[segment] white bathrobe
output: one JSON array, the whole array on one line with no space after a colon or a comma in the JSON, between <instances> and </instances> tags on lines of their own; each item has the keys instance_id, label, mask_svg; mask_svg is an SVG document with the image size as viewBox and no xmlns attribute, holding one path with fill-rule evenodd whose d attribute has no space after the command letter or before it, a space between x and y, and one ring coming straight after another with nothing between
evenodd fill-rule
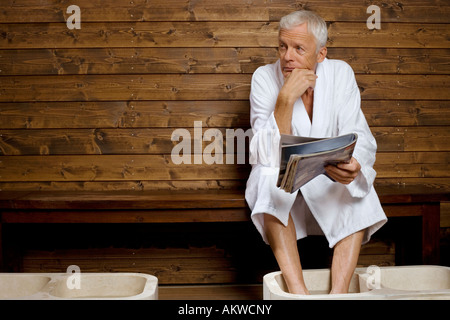
<instances>
[{"instance_id":1,"label":"white bathrobe","mask_svg":"<svg viewBox=\"0 0 450 320\"><path fill-rule=\"evenodd\" d=\"M347 185L332 181L324 175L320 175L306 184L297 192L290 194L276 187L279 168L279 147L280 135L273 112L279 92L284 82L279 60L275 63L263 66L256 70L252 78L250 98L251 108L250 120L254 135L250 144L250 158L252 169L247 184L245 195L247 203L252 211L251 218L264 241L268 243L264 230L263 214L270 214L278 218L286 226L291 212L298 239L311 235L325 235L331 248L342 239L359 230L366 229L363 241L365 244L374 232L380 228L387 220L373 186L376 173L373 168L377 145L360 108L360 94L353 71L349 65L343 61L326 59L318 65L316 71L317 78L314 93L312 124L300 97L294 105L292 123L292 135L311 137L331 137L353 132L358 133L358 141L353 156L361 164L361 171L353 182Z\"/></svg>"}]
</instances>

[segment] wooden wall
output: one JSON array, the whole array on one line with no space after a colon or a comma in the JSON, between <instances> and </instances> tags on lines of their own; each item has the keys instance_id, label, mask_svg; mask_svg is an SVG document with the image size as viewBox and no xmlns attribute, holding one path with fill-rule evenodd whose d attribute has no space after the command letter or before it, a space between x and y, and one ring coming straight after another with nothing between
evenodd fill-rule
<instances>
[{"instance_id":1,"label":"wooden wall","mask_svg":"<svg viewBox=\"0 0 450 320\"><path fill-rule=\"evenodd\" d=\"M329 27L329 57L347 61L355 71L363 100L362 107L379 145L376 168L378 172L377 184L432 184L449 189L450 92L449 88L450 58L449 22L450 8L448 2L439 0L371 1L348 0L344 1L230 0L217 1L141 0L100 1L96 0L3 0L0 12L0 190L59 190L243 188L249 171L249 165L173 165L169 153L176 142L169 139L175 128L187 128L192 132L194 121L203 121L203 128L249 128L249 96L251 73L259 66L276 60L277 30L279 17L296 9L304 8L315 10L324 17ZM366 9L371 3L381 7L381 30L368 30ZM73 3L81 7L81 29L68 29L66 8Z\"/></svg>"},{"instance_id":2,"label":"wooden wall","mask_svg":"<svg viewBox=\"0 0 450 320\"><path fill-rule=\"evenodd\" d=\"M277 30L279 17L300 8L315 10L327 21L329 33L328 57L347 61L354 69L361 93L363 110L379 145L376 165L378 185L432 185L450 190L450 89L450 4L443 0L366 1L356 0L333 1L329 0L294 1L284 0L114 0L1 0L0 17L0 190L124 190L244 188L250 165L222 164L174 165L169 154L177 142L171 141L171 133L178 128L186 128L193 134L194 121L202 121L204 128L232 129L249 127L249 95L251 75L258 66L277 60ZM121 227L44 227L48 229L29 228L26 234L45 232L49 237L31 244L16 227L4 228L5 235L25 251L21 271L64 271L69 264L79 264L83 271L137 271L157 274L163 283L225 283L256 280L251 261L257 261L256 256L273 258L269 248L263 245L253 227L246 225L233 226L233 234L229 233L230 224L217 226L150 226L143 231ZM392 263L392 245L374 251L370 246L362 253L362 265ZM368 30L366 8L373 3L381 8L381 30ZM71 14L65 11L70 4L81 7L81 29L67 29L66 20ZM68 253L68 247L79 248L80 229L86 237L82 245L90 254ZM115 242L137 234L143 235L134 243ZM237 237L252 239L245 248ZM246 247L259 246L249 257ZM153 242L142 243L154 231ZM65 234L75 235L70 240L62 241ZM275 267L271 259L263 268Z\"/></svg>"}]
</instances>

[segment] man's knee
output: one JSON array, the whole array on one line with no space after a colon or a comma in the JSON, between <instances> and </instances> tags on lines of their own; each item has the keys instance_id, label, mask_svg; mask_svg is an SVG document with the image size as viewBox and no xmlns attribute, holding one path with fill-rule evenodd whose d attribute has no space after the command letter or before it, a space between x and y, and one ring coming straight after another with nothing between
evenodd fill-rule
<instances>
[{"instance_id":1,"label":"man's knee","mask_svg":"<svg viewBox=\"0 0 450 320\"><path fill-rule=\"evenodd\" d=\"M264 228L266 235L270 236L275 235L283 235L288 234L295 233L295 228L291 215L289 214L288 222L286 226L278 217L277 217L273 215L264 213Z\"/></svg>"},{"instance_id":2,"label":"man's knee","mask_svg":"<svg viewBox=\"0 0 450 320\"><path fill-rule=\"evenodd\" d=\"M276 217L270 214L264 213L264 223L266 227L266 225L281 224L281 221Z\"/></svg>"}]
</instances>

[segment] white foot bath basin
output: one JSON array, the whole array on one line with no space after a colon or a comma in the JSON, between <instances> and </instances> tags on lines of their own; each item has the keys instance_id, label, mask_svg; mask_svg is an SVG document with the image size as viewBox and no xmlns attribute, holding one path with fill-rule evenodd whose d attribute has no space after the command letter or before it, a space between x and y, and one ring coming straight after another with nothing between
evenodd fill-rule
<instances>
[{"instance_id":1,"label":"white foot bath basin","mask_svg":"<svg viewBox=\"0 0 450 320\"><path fill-rule=\"evenodd\" d=\"M412 266L380 267L373 266L366 268L357 268L352 278L348 294L336 294L332 295L328 294L331 288L331 274L330 269L303 270L306 285L311 295L307 296L287 293L287 288L282 275L280 271L270 273L264 276L263 283L263 292L264 300L278 300L339 299L423 299L450 300L450 267L436 266Z\"/></svg>"},{"instance_id":2,"label":"white foot bath basin","mask_svg":"<svg viewBox=\"0 0 450 320\"><path fill-rule=\"evenodd\" d=\"M42 300L79 299L99 300L104 299L137 300L156 300L158 297L158 281L156 277L150 275L139 273L83 273L75 275L68 273L0 273L0 299L19 299Z\"/></svg>"}]
</instances>

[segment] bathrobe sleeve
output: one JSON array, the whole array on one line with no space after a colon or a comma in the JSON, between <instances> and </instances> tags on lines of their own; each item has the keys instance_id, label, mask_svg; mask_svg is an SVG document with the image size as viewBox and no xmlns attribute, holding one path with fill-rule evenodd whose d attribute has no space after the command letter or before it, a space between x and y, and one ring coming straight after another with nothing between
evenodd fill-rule
<instances>
[{"instance_id":1,"label":"bathrobe sleeve","mask_svg":"<svg viewBox=\"0 0 450 320\"><path fill-rule=\"evenodd\" d=\"M276 64L261 67L256 70L252 78L250 98L251 109L250 120L253 131L253 136L250 143L250 161L252 168L247 184L246 193L246 200L252 212L251 216L254 223L266 242L267 242L264 230L264 221L263 214L270 214L275 216L285 225L287 225L290 211L296 199L298 192L291 194L279 189L276 185L279 172L279 149L280 135L274 115L274 111L280 87L274 72L280 67Z\"/></svg>"},{"instance_id":2,"label":"bathrobe sleeve","mask_svg":"<svg viewBox=\"0 0 450 320\"><path fill-rule=\"evenodd\" d=\"M350 66L344 62L342 62L343 67L342 78L347 80L342 81L337 92L340 96L337 115L337 119L339 131L339 135L343 135L349 133L354 132L358 134L358 140L354 152L353 157L358 161L361 166L361 171L353 182L346 186L352 196L360 198L366 196L371 189L377 172L373 169L377 147L376 141L371 132L360 106L361 104L360 92L355 79L354 73Z\"/></svg>"},{"instance_id":3,"label":"bathrobe sleeve","mask_svg":"<svg viewBox=\"0 0 450 320\"><path fill-rule=\"evenodd\" d=\"M260 164L266 167L274 168L279 167L278 149L279 147L280 135L274 115L274 109L276 104L278 93L270 74L271 70L266 67L259 67L253 75L251 84L250 101L251 108L250 115L250 119L253 135L250 145L250 164Z\"/></svg>"}]
</instances>

